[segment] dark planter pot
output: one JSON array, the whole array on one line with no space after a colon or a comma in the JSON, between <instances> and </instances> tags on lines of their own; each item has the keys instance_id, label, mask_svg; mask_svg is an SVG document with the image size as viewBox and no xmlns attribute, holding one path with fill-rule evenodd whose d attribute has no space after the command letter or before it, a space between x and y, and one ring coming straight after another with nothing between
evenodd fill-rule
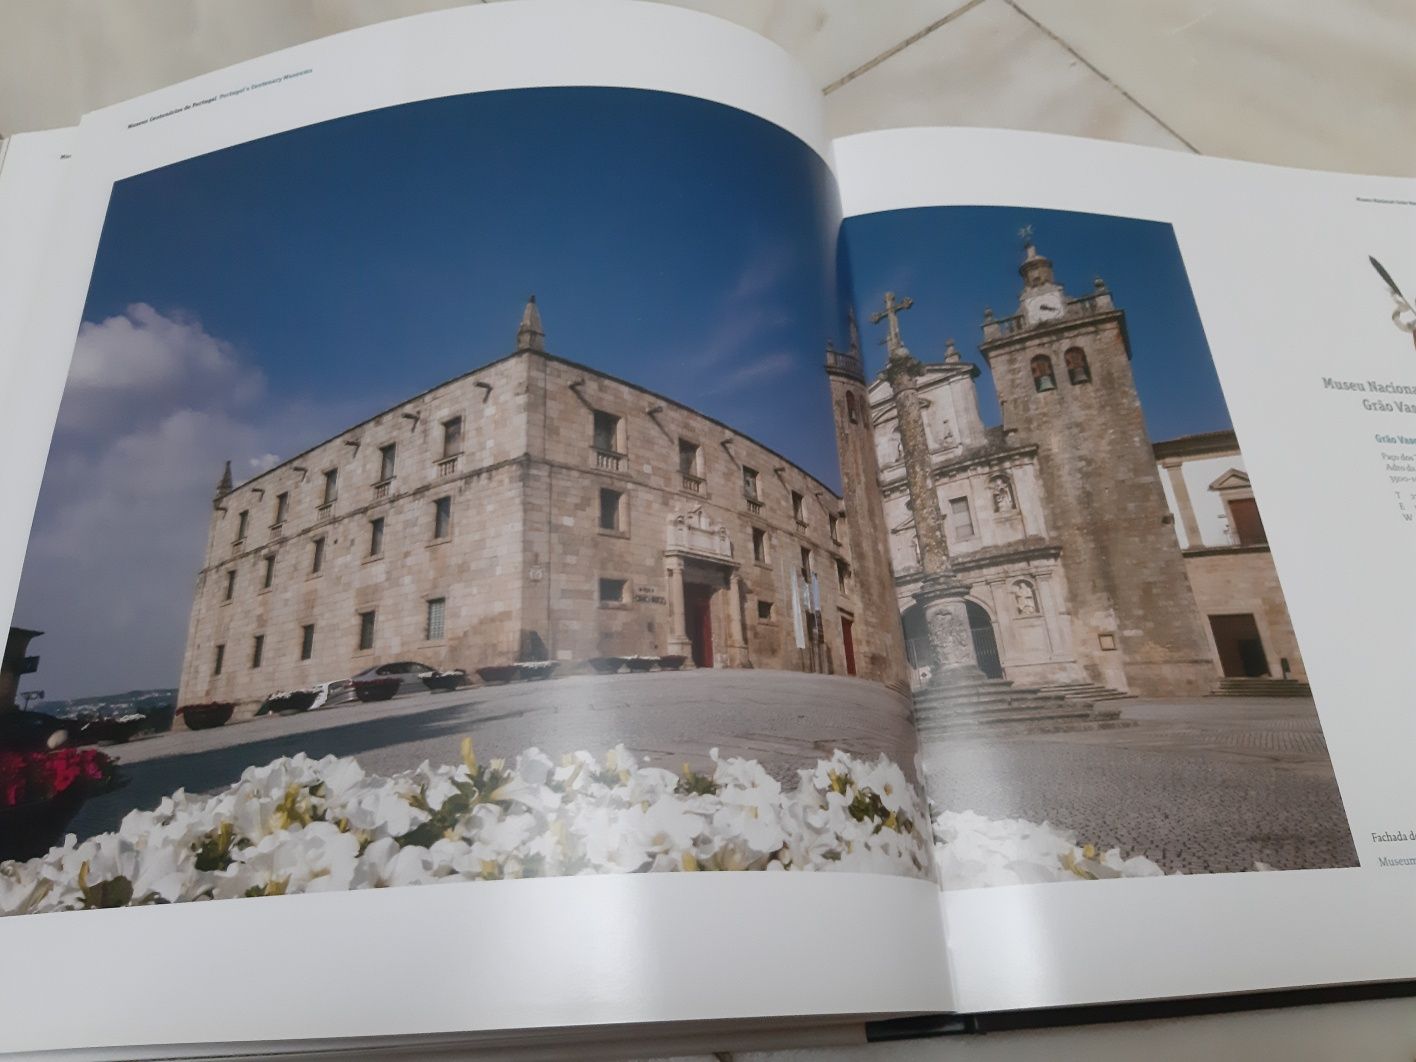
<instances>
[{"instance_id":1,"label":"dark planter pot","mask_svg":"<svg viewBox=\"0 0 1416 1062\"><path fill-rule=\"evenodd\" d=\"M428 675L423 677L422 681L427 689L433 692L443 692L456 690L468 682L465 673L459 671L440 675Z\"/></svg>"},{"instance_id":2,"label":"dark planter pot","mask_svg":"<svg viewBox=\"0 0 1416 1062\"><path fill-rule=\"evenodd\" d=\"M52 848L62 843L68 826L83 805L87 795L83 784L76 784L50 800L26 803L14 807L0 808L0 860L26 860L42 856Z\"/></svg>"},{"instance_id":3,"label":"dark planter pot","mask_svg":"<svg viewBox=\"0 0 1416 1062\"><path fill-rule=\"evenodd\" d=\"M536 681L547 679L555 672L559 665L558 663L552 663L548 666L540 665L533 666L517 665L518 677L525 680Z\"/></svg>"},{"instance_id":4,"label":"dark planter pot","mask_svg":"<svg viewBox=\"0 0 1416 1062\"><path fill-rule=\"evenodd\" d=\"M662 669L676 671L680 670L688 658L683 655L676 655L666 655L659 658L659 665Z\"/></svg>"},{"instance_id":5,"label":"dark planter pot","mask_svg":"<svg viewBox=\"0 0 1416 1062\"><path fill-rule=\"evenodd\" d=\"M110 719L94 719L80 723L70 731L70 738L67 744L71 746L95 745L101 743L127 743L134 735L152 726L147 718L121 722Z\"/></svg>"},{"instance_id":6,"label":"dark planter pot","mask_svg":"<svg viewBox=\"0 0 1416 1062\"><path fill-rule=\"evenodd\" d=\"M229 721L234 711L234 704L227 702L213 702L215 703L187 705L179 709L184 723L190 730L200 730L219 727Z\"/></svg>"},{"instance_id":7,"label":"dark planter pot","mask_svg":"<svg viewBox=\"0 0 1416 1062\"><path fill-rule=\"evenodd\" d=\"M624 657L596 657L587 661L598 674L615 674L623 667L626 662Z\"/></svg>"},{"instance_id":8,"label":"dark planter pot","mask_svg":"<svg viewBox=\"0 0 1416 1062\"><path fill-rule=\"evenodd\" d=\"M401 678L380 678L370 680L358 681L353 684L355 696L361 702L365 703L385 701L393 698L401 686Z\"/></svg>"},{"instance_id":9,"label":"dark planter pot","mask_svg":"<svg viewBox=\"0 0 1416 1062\"><path fill-rule=\"evenodd\" d=\"M152 710L147 713L147 727L153 731L158 733L171 731L175 720L175 705L168 705L161 708Z\"/></svg>"},{"instance_id":10,"label":"dark planter pot","mask_svg":"<svg viewBox=\"0 0 1416 1062\"><path fill-rule=\"evenodd\" d=\"M477 673L484 683L491 685L508 683L520 677L520 670L514 665L498 665L478 668Z\"/></svg>"},{"instance_id":11,"label":"dark planter pot","mask_svg":"<svg viewBox=\"0 0 1416 1062\"><path fill-rule=\"evenodd\" d=\"M647 672L653 669L659 663L658 658L641 658L627 658L625 662L631 672Z\"/></svg>"},{"instance_id":12,"label":"dark planter pot","mask_svg":"<svg viewBox=\"0 0 1416 1062\"><path fill-rule=\"evenodd\" d=\"M291 692L284 696L267 698L258 710L257 715L270 714L293 714L307 711L313 706L319 694L312 690L300 690Z\"/></svg>"}]
</instances>

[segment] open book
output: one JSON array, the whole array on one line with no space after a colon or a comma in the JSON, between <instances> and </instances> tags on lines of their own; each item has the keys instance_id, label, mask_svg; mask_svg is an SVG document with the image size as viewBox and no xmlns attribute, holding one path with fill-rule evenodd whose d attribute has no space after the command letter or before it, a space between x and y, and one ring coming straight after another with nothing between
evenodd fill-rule
<instances>
[{"instance_id":1,"label":"open book","mask_svg":"<svg viewBox=\"0 0 1416 1062\"><path fill-rule=\"evenodd\" d=\"M12 138L0 163L1 610L11 615L0 691L0 953L26 958L0 995L0 1049L165 1054L422 1041L611 1044L651 1028L672 1047L852 1039L872 1022L1397 981L1416 976L1416 793L1410 769L1416 479L1416 184L1299 172L1032 134L917 128L826 141L819 98L783 52L734 25L660 5L496 4L387 23L254 60L88 116L77 129Z\"/></svg>"}]
</instances>

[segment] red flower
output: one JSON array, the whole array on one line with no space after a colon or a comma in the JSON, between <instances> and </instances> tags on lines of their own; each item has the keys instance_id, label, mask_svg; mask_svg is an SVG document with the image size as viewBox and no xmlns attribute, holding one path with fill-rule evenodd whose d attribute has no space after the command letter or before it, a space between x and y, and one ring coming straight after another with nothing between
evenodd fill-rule
<instances>
[{"instance_id":1,"label":"red flower","mask_svg":"<svg viewBox=\"0 0 1416 1062\"><path fill-rule=\"evenodd\" d=\"M11 807L24 803L51 799L81 782L103 782L111 776L112 760L105 754L92 748L66 749L52 751L42 750L26 751L0 750L0 806Z\"/></svg>"}]
</instances>

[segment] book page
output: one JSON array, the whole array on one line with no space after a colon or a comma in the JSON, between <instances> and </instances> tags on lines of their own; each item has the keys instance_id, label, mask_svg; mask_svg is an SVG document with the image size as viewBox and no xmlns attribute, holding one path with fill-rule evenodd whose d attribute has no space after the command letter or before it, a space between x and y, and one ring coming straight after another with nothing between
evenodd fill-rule
<instances>
[{"instance_id":1,"label":"book page","mask_svg":"<svg viewBox=\"0 0 1416 1062\"><path fill-rule=\"evenodd\" d=\"M0 599L15 600L0 728L9 758L0 888L0 949L33 958L0 1006L4 1046L19 1049L351 1037L795 1015L833 1022L949 1008L950 992L904 663L882 538L853 505L869 433L837 429L845 393L826 361L851 334L835 266L840 212L813 91L773 46L724 23L655 6L550 3L451 11L331 38L200 78L85 118L79 172L40 309L4 366L24 404L0 429L23 471L0 557ZM124 978L60 1024L45 1002L69 965L68 932L99 954L124 956Z\"/></svg>"},{"instance_id":2,"label":"book page","mask_svg":"<svg viewBox=\"0 0 1416 1062\"><path fill-rule=\"evenodd\" d=\"M950 947L963 1010L1013 1009L1410 977L1414 789L1405 763L1414 728L1407 705L1412 617L1402 558L1412 538L1413 288L1416 191L1408 181L1279 170L1109 144L987 131L899 130L837 142L853 293L868 322L863 341L901 620L914 667L914 702L934 819Z\"/></svg>"}]
</instances>

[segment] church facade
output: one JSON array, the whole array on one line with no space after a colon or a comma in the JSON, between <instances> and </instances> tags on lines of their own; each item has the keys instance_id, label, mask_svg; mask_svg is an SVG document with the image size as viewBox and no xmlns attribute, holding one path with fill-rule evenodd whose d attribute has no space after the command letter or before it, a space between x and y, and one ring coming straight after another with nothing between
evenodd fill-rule
<instances>
[{"instance_id":1,"label":"church facade","mask_svg":"<svg viewBox=\"0 0 1416 1062\"><path fill-rule=\"evenodd\" d=\"M920 387L932 466L953 570L971 589L966 603L977 662L985 674L1035 688L1089 684L1144 696L1197 696L1213 692L1223 678L1304 678L1302 663L1237 442L1231 431L1154 443L1148 436L1135 384L1125 317L1101 279L1083 296L1070 296L1056 281L1051 262L1029 244L1020 269L1023 285L1017 312L1001 319L985 311L980 349L995 382L1003 423L984 426L975 385L981 371L949 344L942 362L925 365ZM893 396L883 374L870 385L869 398L897 595L909 656L918 681L930 659L927 631L919 604L920 565Z\"/></svg>"},{"instance_id":2,"label":"church facade","mask_svg":"<svg viewBox=\"0 0 1416 1062\"><path fill-rule=\"evenodd\" d=\"M692 667L775 668L862 676L905 688L906 665L892 598L862 589L851 551L865 552L867 571L888 572L884 535L861 543L840 495L762 444L682 404L547 352L534 298L525 310L514 353L393 407L238 486L225 474L218 489L189 624L178 702L232 701L248 710L272 692L347 677L375 664L408 659L439 668L468 668L534 659L582 663L599 656L683 655Z\"/></svg>"}]
</instances>

